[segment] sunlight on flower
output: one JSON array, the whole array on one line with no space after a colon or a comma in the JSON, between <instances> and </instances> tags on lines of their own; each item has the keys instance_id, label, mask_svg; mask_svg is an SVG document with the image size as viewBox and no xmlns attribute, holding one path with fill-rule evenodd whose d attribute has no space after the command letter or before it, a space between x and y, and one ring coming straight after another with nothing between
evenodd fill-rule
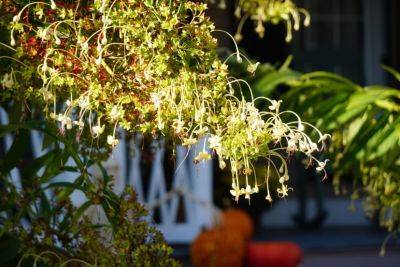
<instances>
[{"instance_id":1,"label":"sunlight on flower","mask_svg":"<svg viewBox=\"0 0 400 267\"><path fill-rule=\"evenodd\" d=\"M119 141L119 140L114 137L115 136L109 135L107 137L107 143L112 147L114 147L118 145Z\"/></svg>"},{"instance_id":2,"label":"sunlight on flower","mask_svg":"<svg viewBox=\"0 0 400 267\"><path fill-rule=\"evenodd\" d=\"M272 202L269 178L278 177L279 187L277 191L279 197L286 197L291 188L286 187L289 180L287 162L292 155L299 152L305 155L311 164L317 163L317 171L324 171L326 161L320 162L313 154L323 149L329 135L323 134L315 127L302 121L295 112L280 110L282 101L261 97L254 98L248 81L232 78L228 66L216 53L217 41L213 33L222 32L232 39L235 49L232 55L238 63L246 64L248 73L255 74L260 63L253 63L241 53L235 40L241 39L240 29L235 36L216 28L205 14L207 8L205 4L189 1L158 2L155 6L142 5L135 1L120 1L117 8L113 1L95 1L92 9L82 10L73 5L62 7L51 1L42 5L35 2L26 5L14 18L10 32L11 44L22 50L29 37L43 51L43 55L32 54L39 79L38 87L33 89L39 95L47 114L61 125L60 134L72 129L78 136L86 134L97 141L115 148L119 141L116 137L116 129L155 138L166 138L189 148L200 140L204 140L204 146L193 160L198 163L216 158L221 169L230 166L232 183L231 194L237 202L242 195L249 200L253 194L258 193L261 185L267 188L266 200ZM265 23L285 21L290 35L292 29L297 30L301 21L300 14L305 15L304 24L308 23L306 11L299 9L290 1L268 1L264 4L252 0L245 3L240 0L234 14L242 16L239 29L248 17L256 23L256 30L261 37L265 31ZM259 183L253 164L259 159L264 160L267 171L264 183ZM19 79L8 73L1 80L3 88L10 88ZM33 21L26 24L19 23L21 12L32 13ZM318 135L318 142L314 142L306 133L309 129ZM257 102L262 102L268 109L259 111ZM250 90L250 99L244 98L244 90ZM32 11L29 6L40 6ZM50 24L48 19L50 13L53 18ZM221 8L227 4L220 1Z\"/></svg>"},{"instance_id":3,"label":"sunlight on flower","mask_svg":"<svg viewBox=\"0 0 400 267\"><path fill-rule=\"evenodd\" d=\"M12 74L10 74L6 73L3 77L3 79L1 81L1 85L6 88L11 88L14 84L13 77L12 79Z\"/></svg>"},{"instance_id":4,"label":"sunlight on flower","mask_svg":"<svg viewBox=\"0 0 400 267\"><path fill-rule=\"evenodd\" d=\"M211 159L211 155L209 153L205 151L202 151L194 158L194 162L197 163L201 162L202 161L206 161Z\"/></svg>"}]
</instances>

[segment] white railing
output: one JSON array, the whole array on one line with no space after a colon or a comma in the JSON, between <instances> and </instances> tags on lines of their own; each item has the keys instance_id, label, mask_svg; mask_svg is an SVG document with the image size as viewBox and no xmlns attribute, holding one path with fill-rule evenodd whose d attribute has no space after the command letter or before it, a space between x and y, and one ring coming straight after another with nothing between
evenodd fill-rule
<instances>
[{"instance_id":1,"label":"white railing","mask_svg":"<svg viewBox=\"0 0 400 267\"><path fill-rule=\"evenodd\" d=\"M152 217L157 209L159 210L159 219L156 225L163 233L167 241L173 243L187 243L193 240L203 227L210 225L213 216L212 195L212 161L197 164L193 164L193 159L204 145L205 139L189 151L182 147L176 147L176 162L171 185L167 187L164 165L165 148L162 144L153 149L153 158L149 177L145 178L148 185L145 193L140 166L141 161L140 136L135 141L128 145L122 137L120 142L104 165L107 170L115 177L115 189L117 193L122 192L126 185L130 185L134 187L138 195L139 200L145 205L151 215L149 220L154 222ZM38 132L32 130L31 139L33 157L38 157L43 153L41 149L43 138ZM86 200L82 192L74 192L71 197L74 204L78 206ZM77 177L70 173L64 173L56 177L57 181L73 181ZM8 114L0 107L0 124L8 124ZM12 135L6 135L3 140L5 149L9 149L13 140ZM15 169L11 173L14 183L20 184L19 170ZM128 147L134 152L127 156ZM177 218L186 218L182 221Z\"/></svg>"}]
</instances>

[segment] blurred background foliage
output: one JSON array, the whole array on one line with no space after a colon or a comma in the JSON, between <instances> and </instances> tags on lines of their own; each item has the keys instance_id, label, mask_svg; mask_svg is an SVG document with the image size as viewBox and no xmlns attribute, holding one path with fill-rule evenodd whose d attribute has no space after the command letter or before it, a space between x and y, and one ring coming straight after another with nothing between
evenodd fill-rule
<instances>
[{"instance_id":1,"label":"blurred background foliage","mask_svg":"<svg viewBox=\"0 0 400 267\"><path fill-rule=\"evenodd\" d=\"M350 182L354 186L350 189L352 199L363 198L366 214L372 217L379 216L380 224L390 231L400 231L400 180L399 176L400 166L400 91L396 88L378 85L364 87L353 82L346 78L330 72L319 71L307 73L302 73L289 68L291 56L280 66L274 66L270 64L261 64L255 76L248 77L254 91L254 96L278 96L283 99L283 107L296 111L306 121L316 125L319 129L332 135L332 141L328 147L330 162L330 172L336 193L346 193L350 190L343 184ZM400 74L395 70L389 67L383 66L384 69L400 82ZM247 75L244 69L239 66L234 66L238 75Z\"/></svg>"}]
</instances>

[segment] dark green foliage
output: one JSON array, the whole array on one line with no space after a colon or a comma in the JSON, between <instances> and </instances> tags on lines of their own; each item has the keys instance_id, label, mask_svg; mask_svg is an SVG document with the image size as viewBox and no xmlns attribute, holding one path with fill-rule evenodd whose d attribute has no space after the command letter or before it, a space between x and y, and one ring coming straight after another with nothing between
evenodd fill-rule
<instances>
[{"instance_id":1,"label":"dark green foliage","mask_svg":"<svg viewBox=\"0 0 400 267\"><path fill-rule=\"evenodd\" d=\"M15 266L19 263L23 266L32 266L36 260L38 266L176 266L176 262L170 258L172 250L165 242L161 234L145 220L147 213L143 206L137 202L135 192L129 188L120 196L113 193L112 177L108 176L101 164L79 154L79 148L72 135L61 136L53 125L29 118L26 111L25 115L16 120L11 120L8 125L0 125L0 138L9 133L14 135L14 142L0 162L0 266ZM31 130L37 130L44 134L46 145L49 149L38 158L34 159L29 155ZM76 208L70 201L70 195L77 190L85 194L87 202ZM74 182L58 182L56 176L65 171L78 176ZM11 180L10 171L16 167L20 170L21 189ZM102 221L94 221L93 211L105 212ZM95 166L101 170L101 177L94 177L89 170ZM68 159L72 159L74 164L67 165Z\"/></svg>"}]
</instances>

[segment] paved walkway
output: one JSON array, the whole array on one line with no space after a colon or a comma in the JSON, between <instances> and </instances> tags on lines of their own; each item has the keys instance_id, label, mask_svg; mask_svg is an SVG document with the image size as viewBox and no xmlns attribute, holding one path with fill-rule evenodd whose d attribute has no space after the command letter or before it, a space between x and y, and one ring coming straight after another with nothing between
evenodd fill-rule
<instances>
[{"instance_id":1,"label":"paved walkway","mask_svg":"<svg viewBox=\"0 0 400 267\"><path fill-rule=\"evenodd\" d=\"M303 263L303 267L400 267L400 250L398 247L397 251L389 251L384 257L380 257L376 251L377 250L352 250L345 252L328 253L308 254L305 255L305 259Z\"/></svg>"}]
</instances>

